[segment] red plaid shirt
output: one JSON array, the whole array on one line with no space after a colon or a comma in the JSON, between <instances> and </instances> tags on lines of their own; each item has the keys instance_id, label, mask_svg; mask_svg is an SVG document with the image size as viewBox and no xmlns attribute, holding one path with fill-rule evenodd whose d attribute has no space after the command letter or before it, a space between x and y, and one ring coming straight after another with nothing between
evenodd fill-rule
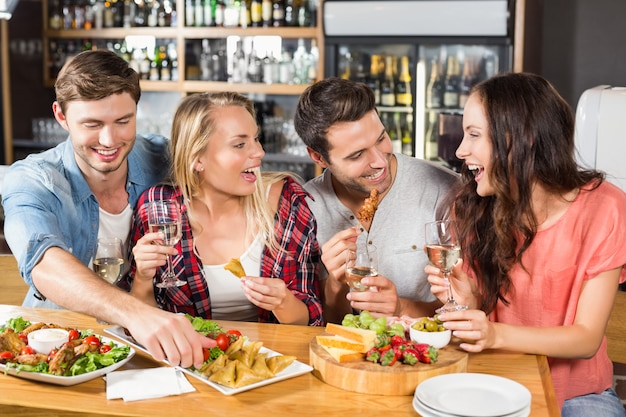
<instances>
[{"instance_id":1,"label":"red plaid shirt","mask_svg":"<svg viewBox=\"0 0 626 417\"><path fill-rule=\"evenodd\" d=\"M309 326L323 326L322 306L320 300L319 265L321 254L316 237L316 221L306 202L307 194L298 182L288 177L283 186L278 209L275 218L274 232L282 251L272 255L268 247L264 247L259 276L284 280L288 288L296 297L307 305L309 312ZM193 236L187 213L187 207L183 200L180 188L167 185L157 185L145 191L138 200L133 219L133 228L131 238L131 248L148 231L148 224L145 206L150 201L161 199L177 199L182 209L182 238L176 246L179 254L172 259L173 271L180 279L188 283L184 286L165 289L154 287L155 297L159 306L168 311L187 313L191 315L211 319L210 291L201 271L203 266L193 249ZM120 286L129 291L135 274L136 266L131 254L131 272ZM272 312L259 308L259 322L279 322ZM155 278L159 279L165 270L165 266L157 270Z\"/></svg>"}]
</instances>

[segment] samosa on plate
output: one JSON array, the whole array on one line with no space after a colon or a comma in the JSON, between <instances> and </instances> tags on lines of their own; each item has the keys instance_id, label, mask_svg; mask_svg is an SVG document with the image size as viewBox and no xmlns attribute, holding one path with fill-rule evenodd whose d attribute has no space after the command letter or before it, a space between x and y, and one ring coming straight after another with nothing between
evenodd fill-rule
<instances>
[{"instance_id":1,"label":"samosa on plate","mask_svg":"<svg viewBox=\"0 0 626 417\"><path fill-rule=\"evenodd\" d=\"M271 372L275 375L285 369L295 361L296 357L294 356L281 355L277 355L266 359L267 365Z\"/></svg>"},{"instance_id":2,"label":"samosa on plate","mask_svg":"<svg viewBox=\"0 0 626 417\"><path fill-rule=\"evenodd\" d=\"M237 361L235 366L236 374L235 387L240 387L252 384L267 379L264 377L256 374L247 366L241 362Z\"/></svg>"},{"instance_id":3,"label":"samosa on plate","mask_svg":"<svg viewBox=\"0 0 626 417\"><path fill-rule=\"evenodd\" d=\"M227 387L234 388L236 379L236 364L240 362L237 361L228 361L228 363L222 368L218 370L209 377L209 381L211 381Z\"/></svg>"},{"instance_id":4,"label":"samosa on plate","mask_svg":"<svg viewBox=\"0 0 626 417\"><path fill-rule=\"evenodd\" d=\"M256 358L251 368L254 373L265 378L272 378L274 375L270 370L267 365L266 361L267 353L259 353Z\"/></svg>"},{"instance_id":5,"label":"samosa on plate","mask_svg":"<svg viewBox=\"0 0 626 417\"><path fill-rule=\"evenodd\" d=\"M226 355L220 355L215 359L211 362L204 364L202 368L200 368L200 372L203 376L208 377L214 373L221 369L227 364L228 358Z\"/></svg>"}]
</instances>

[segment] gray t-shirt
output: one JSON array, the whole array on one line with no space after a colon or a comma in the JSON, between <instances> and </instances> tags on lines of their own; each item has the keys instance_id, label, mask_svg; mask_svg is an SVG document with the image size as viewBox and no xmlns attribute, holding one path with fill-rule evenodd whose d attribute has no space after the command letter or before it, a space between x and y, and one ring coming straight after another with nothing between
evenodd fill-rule
<instances>
[{"instance_id":1,"label":"gray t-shirt","mask_svg":"<svg viewBox=\"0 0 626 417\"><path fill-rule=\"evenodd\" d=\"M423 250L424 244L424 223L435 220L435 208L458 179L457 175L451 171L433 163L399 154L394 154L397 160L397 173L392 187L379 204L369 233L363 232L358 239L366 239L377 247L379 268L379 274L388 278L394 282L400 297L417 301L429 302L435 300L424 272L428 260ZM314 200L308 200L309 205L316 218L318 227L317 236L320 247L338 232L357 225L358 221L350 210L340 202L333 190L330 171L326 170L323 174L307 182L304 188L312 195Z\"/></svg>"}]
</instances>

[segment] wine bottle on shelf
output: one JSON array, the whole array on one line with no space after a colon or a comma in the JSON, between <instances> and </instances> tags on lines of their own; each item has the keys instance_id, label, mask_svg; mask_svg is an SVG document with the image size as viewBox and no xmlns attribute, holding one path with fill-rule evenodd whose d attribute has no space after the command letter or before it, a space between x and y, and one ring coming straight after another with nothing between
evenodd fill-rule
<instances>
[{"instance_id":1,"label":"wine bottle on shelf","mask_svg":"<svg viewBox=\"0 0 626 417\"><path fill-rule=\"evenodd\" d=\"M283 0L273 0L272 17L272 23L274 27L280 27L285 26L285 5Z\"/></svg>"},{"instance_id":2,"label":"wine bottle on shelf","mask_svg":"<svg viewBox=\"0 0 626 417\"><path fill-rule=\"evenodd\" d=\"M466 57L463 66L463 72L460 83L459 92L459 107L464 108L470 93L473 83L474 78L473 73L472 67L473 63L470 57Z\"/></svg>"},{"instance_id":3,"label":"wine bottle on shelf","mask_svg":"<svg viewBox=\"0 0 626 417\"><path fill-rule=\"evenodd\" d=\"M381 105L384 106L391 107L395 106L395 87L393 67L393 56L385 56L385 73L384 77L381 82Z\"/></svg>"},{"instance_id":4,"label":"wine bottle on shelf","mask_svg":"<svg viewBox=\"0 0 626 417\"><path fill-rule=\"evenodd\" d=\"M272 0L262 0L261 8L262 26L264 27L268 27L272 26L272 21L273 5Z\"/></svg>"},{"instance_id":5,"label":"wine bottle on shelf","mask_svg":"<svg viewBox=\"0 0 626 417\"><path fill-rule=\"evenodd\" d=\"M318 75L319 53L319 49L317 45L317 41L314 37L311 40L311 46L310 50L311 62L309 66L308 73L308 82L313 83L318 80Z\"/></svg>"},{"instance_id":6,"label":"wine bottle on shelf","mask_svg":"<svg viewBox=\"0 0 626 417\"><path fill-rule=\"evenodd\" d=\"M297 9L297 18L298 26L303 27L310 27L312 23L312 12L310 4L310 0L301 0L298 8Z\"/></svg>"},{"instance_id":7,"label":"wine bottle on shelf","mask_svg":"<svg viewBox=\"0 0 626 417\"><path fill-rule=\"evenodd\" d=\"M459 108L459 66L457 58L453 56L449 56L447 62L446 75L443 99L443 106L447 108Z\"/></svg>"},{"instance_id":8,"label":"wine bottle on shelf","mask_svg":"<svg viewBox=\"0 0 626 417\"><path fill-rule=\"evenodd\" d=\"M250 6L250 18L252 27L260 27L263 25L262 12L262 4L261 0L252 0Z\"/></svg>"},{"instance_id":9,"label":"wine bottle on shelf","mask_svg":"<svg viewBox=\"0 0 626 417\"><path fill-rule=\"evenodd\" d=\"M408 56L401 56L401 62L400 73L398 79L398 81L395 86L395 100L397 105L402 106L410 107L413 103L413 98L411 84L411 77L409 65L409 60Z\"/></svg>"},{"instance_id":10,"label":"wine bottle on shelf","mask_svg":"<svg viewBox=\"0 0 626 417\"><path fill-rule=\"evenodd\" d=\"M371 56L370 65L370 71L367 82L368 86L373 90L375 98L375 102L376 106L379 106L381 101L380 99L381 95L380 84L380 75L379 71L380 65L380 55L375 54Z\"/></svg>"},{"instance_id":11,"label":"wine bottle on shelf","mask_svg":"<svg viewBox=\"0 0 626 417\"><path fill-rule=\"evenodd\" d=\"M409 156L413 156L413 116L411 113L407 113L404 119L404 123L402 125L402 136L401 140L402 146L402 153Z\"/></svg>"},{"instance_id":12,"label":"wine bottle on shelf","mask_svg":"<svg viewBox=\"0 0 626 417\"><path fill-rule=\"evenodd\" d=\"M430 80L426 88L426 107L434 109L442 107L443 95L444 84L443 82L439 65L437 61L433 60L431 64Z\"/></svg>"},{"instance_id":13,"label":"wine bottle on shelf","mask_svg":"<svg viewBox=\"0 0 626 417\"><path fill-rule=\"evenodd\" d=\"M245 52L244 52L242 39L238 39L236 49L233 55L233 64L231 76L231 81L234 83L241 83L247 80L247 69Z\"/></svg>"},{"instance_id":14,"label":"wine bottle on shelf","mask_svg":"<svg viewBox=\"0 0 626 417\"><path fill-rule=\"evenodd\" d=\"M400 115L399 111L394 113L389 113L389 121L390 125L388 131L392 144L392 148L394 153L402 153L402 136L400 124Z\"/></svg>"},{"instance_id":15,"label":"wine bottle on shelf","mask_svg":"<svg viewBox=\"0 0 626 417\"><path fill-rule=\"evenodd\" d=\"M284 16L285 26L292 27L298 26L297 16L296 1L294 0L285 0L284 7Z\"/></svg>"}]
</instances>

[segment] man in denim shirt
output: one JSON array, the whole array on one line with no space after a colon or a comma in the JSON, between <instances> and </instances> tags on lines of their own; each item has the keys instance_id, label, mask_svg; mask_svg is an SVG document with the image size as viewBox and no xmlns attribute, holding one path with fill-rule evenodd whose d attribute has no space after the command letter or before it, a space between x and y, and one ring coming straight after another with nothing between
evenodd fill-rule
<instances>
[{"instance_id":1,"label":"man in denim shirt","mask_svg":"<svg viewBox=\"0 0 626 417\"><path fill-rule=\"evenodd\" d=\"M22 305L35 307L64 308L87 314L123 326L159 360L166 358L171 362L185 366L202 365L202 348L214 346L214 341L196 334L187 318L149 306L100 278L90 268L95 257L98 236L117 236L126 242L129 234L132 211L141 192L163 179L169 167L168 139L154 135L144 137L136 135L137 104L141 94L138 75L123 59L108 51L99 50L81 53L68 62L61 71L55 85L56 99L52 107L56 119L69 133L68 140L54 148L13 164L5 176L3 194L6 239L18 262L21 275L30 288Z\"/></svg>"}]
</instances>

